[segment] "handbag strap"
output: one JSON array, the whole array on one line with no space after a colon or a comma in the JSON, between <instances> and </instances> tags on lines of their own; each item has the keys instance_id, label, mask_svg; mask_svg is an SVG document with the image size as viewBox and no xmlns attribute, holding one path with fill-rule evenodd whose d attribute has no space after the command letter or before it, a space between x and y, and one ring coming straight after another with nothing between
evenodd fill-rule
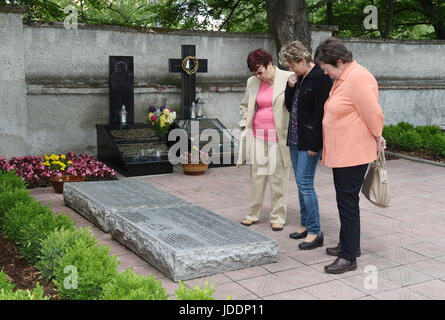
<instances>
[{"instance_id":1,"label":"handbag strap","mask_svg":"<svg viewBox=\"0 0 445 320\"><path fill-rule=\"evenodd\" d=\"M378 154L376 162L377 166L379 164L384 168L386 168L386 160L384 150L382 145L380 144L378 144Z\"/></svg>"}]
</instances>

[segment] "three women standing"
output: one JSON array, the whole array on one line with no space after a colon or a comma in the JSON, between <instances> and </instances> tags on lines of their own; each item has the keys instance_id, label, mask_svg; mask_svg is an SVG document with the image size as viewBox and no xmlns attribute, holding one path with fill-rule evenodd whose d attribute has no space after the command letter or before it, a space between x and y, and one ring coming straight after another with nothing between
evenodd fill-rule
<instances>
[{"instance_id":1,"label":"three women standing","mask_svg":"<svg viewBox=\"0 0 445 320\"><path fill-rule=\"evenodd\" d=\"M360 255L360 221L359 196L368 164L377 159L377 148L380 143L385 149L385 139L381 136L383 128L383 113L378 101L378 84L373 75L365 68L352 59L352 54L337 38L329 38L320 44L316 50L314 64L308 51L301 42L293 42L283 47L280 53L280 63L295 74L286 73L272 66L271 61L257 62L248 66L257 78L251 77L248 82L245 97L241 105L241 127L256 128L271 128L270 123L274 123L276 130L282 133L276 135L272 134L258 145L264 150L268 149L269 141L278 142L281 158L279 175L269 175L275 182L275 190L282 186L280 199L275 204L279 204L279 212L286 212L287 177L289 172L286 161L288 154L283 142L290 146L290 155L298 187L298 193L300 205L301 225L290 237L295 239L306 238L298 247L304 250L316 248L323 245L323 234L320 229L318 202L314 187L315 170L322 150L322 164L333 168L333 173L337 204L341 225L338 246L326 250L326 254L338 256L336 260L325 267L325 272L338 274L357 269L356 257ZM273 106L269 113L269 121L259 120L256 115L257 110L261 110L261 97L267 90L261 78L262 74L280 80L279 84L275 82L273 93ZM252 212L242 223L249 226L257 220L261 206L265 183L255 175L252 168ZM285 222L285 214L271 216L271 220L278 218L282 227ZM254 195L254 181L262 197ZM275 96L282 97L276 105ZM283 76L288 80L283 86ZM285 85L284 97L280 96ZM260 139L255 139L255 147ZM282 135L285 128L287 135Z\"/></svg>"}]
</instances>

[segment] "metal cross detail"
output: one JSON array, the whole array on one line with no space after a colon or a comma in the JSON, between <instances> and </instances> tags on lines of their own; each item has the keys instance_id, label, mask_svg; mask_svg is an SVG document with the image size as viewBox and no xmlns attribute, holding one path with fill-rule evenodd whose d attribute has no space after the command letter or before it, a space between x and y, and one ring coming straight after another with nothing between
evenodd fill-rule
<instances>
[{"instance_id":1,"label":"metal cross detail","mask_svg":"<svg viewBox=\"0 0 445 320\"><path fill-rule=\"evenodd\" d=\"M196 49L195 45L181 45L181 59L169 59L169 72L181 72L181 81L182 103L182 119L190 119L190 109L196 98L196 79L195 74L198 72L208 72L207 59L196 59Z\"/></svg>"}]
</instances>

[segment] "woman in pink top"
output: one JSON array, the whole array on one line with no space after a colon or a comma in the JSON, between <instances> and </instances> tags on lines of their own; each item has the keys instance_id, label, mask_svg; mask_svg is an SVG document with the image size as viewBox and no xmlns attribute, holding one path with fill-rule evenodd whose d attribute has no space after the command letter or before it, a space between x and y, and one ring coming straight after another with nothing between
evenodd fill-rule
<instances>
[{"instance_id":1,"label":"woman in pink top","mask_svg":"<svg viewBox=\"0 0 445 320\"><path fill-rule=\"evenodd\" d=\"M267 182L269 180L271 199L270 221L272 230L277 231L282 230L286 221L287 211L287 201L288 185L291 161L288 147L286 143L289 119L289 113L284 104L285 98L284 94L287 81L291 73L279 69L272 64L272 56L263 49L258 49L251 52L247 59L247 64L252 76L248 79L244 97L240 105L240 111L241 117L240 126L242 130L241 137L240 154L238 158L237 166L247 162L251 165L251 187L250 208L249 212L241 223L246 226L250 226L258 221L262 211L264 194Z\"/></svg>"},{"instance_id":2,"label":"woman in pink top","mask_svg":"<svg viewBox=\"0 0 445 320\"><path fill-rule=\"evenodd\" d=\"M377 146L380 142L385 148L385 142L382 136L383 122L384 117L378 101L378 84L373 75L365 68L352 59L352 54L341 41L335 38L329 38L320 44L316 50L315 61L325 73L335 80L324 107L323 128L323 142L322 163L327 166L333 168L333 173L337 204L341 223L339 242L337 246L326 250L328 255L339 256L332 264L325 266L325 272L336 274L357 269L356 257L360 255L360 224L359 193L361 189L368 164L377 159Z\"/></svg>"}]
</instances>

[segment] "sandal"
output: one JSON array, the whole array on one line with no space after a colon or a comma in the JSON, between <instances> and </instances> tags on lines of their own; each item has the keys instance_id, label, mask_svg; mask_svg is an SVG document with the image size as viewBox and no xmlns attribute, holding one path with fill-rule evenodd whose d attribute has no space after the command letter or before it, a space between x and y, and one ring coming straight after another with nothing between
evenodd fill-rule
<instances>
[{"instance_id":1,"label":"sandal","mask_svg":"<svg viewBox=\"0 0 445 320\"><path fill-rule=\"evenodd\" d=\"M279 223L273 223L272 226L272 230L275 231L279 231L283 230L284 226L283 224Z\"/></svg>"},{"instance_id":2,"label":"sandal","mask_svg":"<svg viewBox=\"0 0 445 320\"><path fill-rule=\"evenodd\" d=\"M250 219L244 219L246 220L242 220L240 223L243 225L248 227L256 223L256 221L248 220Z\"/></svg>"}]
</instances>

